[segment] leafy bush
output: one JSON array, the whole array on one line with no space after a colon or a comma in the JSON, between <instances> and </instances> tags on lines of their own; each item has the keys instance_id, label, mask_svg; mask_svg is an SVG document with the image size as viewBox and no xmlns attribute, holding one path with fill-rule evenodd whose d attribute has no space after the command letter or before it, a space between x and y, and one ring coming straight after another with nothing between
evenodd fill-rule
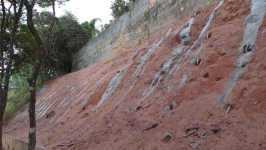
<instances>
[{"instance_id":1,"label":"leafy bush","mask_svg":"<svg viewBox=\"0 0 266 150\"><path fill-rule=\"evenodd\" d=\"M28 103L30 95L29 90L29 85L24 76L25 76L25 72L23 73L18 73L11 76L9 90L7 104L4 115L4 118L12 115L26 104ZM41 83L40 79L38 79L36 85L38 91L39 87L40 89Z\"/></svg>"}]
</instances>

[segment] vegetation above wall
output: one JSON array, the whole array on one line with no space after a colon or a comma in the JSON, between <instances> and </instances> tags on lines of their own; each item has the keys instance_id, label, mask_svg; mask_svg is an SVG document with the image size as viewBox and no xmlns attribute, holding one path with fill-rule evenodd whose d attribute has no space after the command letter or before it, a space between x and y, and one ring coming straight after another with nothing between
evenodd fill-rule
<instances>
[{"instance_id":1,"label":"vegetation above wall","mask_svg":"<svg viewBox=\"0 0 266 150\"><path fill-rule=\"evenodd\" d=\"M132 7L133 3L136 0L114 0L112 3L110 9L111 7L112 12L111 14L115 20L117 19L130 9Z\"/></svg>"}]
</instances>

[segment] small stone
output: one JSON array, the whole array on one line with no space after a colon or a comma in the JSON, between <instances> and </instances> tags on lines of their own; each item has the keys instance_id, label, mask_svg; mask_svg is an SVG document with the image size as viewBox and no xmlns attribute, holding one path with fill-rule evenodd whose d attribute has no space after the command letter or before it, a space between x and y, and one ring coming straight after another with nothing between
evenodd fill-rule
<instances>
[{"instance_id":1,"label":"small stone","mask_svg":"<svg viewBox=\"0 0 266 150\"><path fill-rule=\"evenodd\" d=\"M163 142L167 142L171 140L172 140L173 136L167 132L165 132L161 140Z\"/></svg>"},{"instance_id":2,"label":"small stone","mask_svg":"<svg viewBox=\"0 0 266 150\"><path fill-rule=\"evenodd\" d=\"M196 64L194 64L198 66L201 62L202 60L199 58L196 59Z\"/></svg>"},{"instance_id":3,"label":"small stone","mask_svg":"<svg viewBox=\"0 0 266 150\"><path fill-rule=\"evenodd\" d=\"M255 46L253 45L248 44L243 47L243 51L246 53L252 51L253 50Z\"/></svg>"},{"instance_id":4,"label":"small stone","mask_svg":"<svg viewBox=\"0 0 266 150\"><path fill-rule=\"evenodd\" d=\"M85 114L80 117L80 118L84 118L90 115L86 112Z\"/></svg>"},{"instance_id":5,"label":"small stone","mask_svg":"<svg viewBox=\"0 0 266 150\"><path fill-rule=\"evenodd\" d=\"M136 111L140 110L141 108L140 104L139 106L136 107L135 110Z\"/></svg>"},{"instance_id":6,"label":"small stone","mask_svg":"<svg viewBox=\"0 0 266 150\"><path fill-rule=\"evenodd\" d=\"M185 127L185 131L190 131L194 129L198 130L198 124L196 123L192 123L190 124Z\"/></svg>"},{"instance_id":7,"label":"small stone","mask_svg":"<svg viewBox=\"0 0 266 150\"><path fill-rule=\"evenodd\" d=\"M46 116L46 118L49 118L54 116L55 115L55 111L53 111L49 112Z\"/></svg>"},{"instance_id":8,"label":"small stone","mask_svg":"<svg viewBox=\"0 0 266 150\"><path fill-rule=\"evenodd\" d=\"M118 109L119 105L116 105L114 108L114 110Z\"/></svg>"},{"instance_id":9,"label":"small stone","mask_svg":"<svg viewBox=\"0 0 266 150\"><path fill-rule=\"evenodd\" d=\"M205 73L203 76L204 78L208 78L209 77L209 73Z\"/></svg>"},{"instance_id":10,"label":"small stone","mask_svg":"<svg viewBox=\"0 0 266 150\"><path fill-rule=\"evenodd\" d=\"M127 109L126 108L125 113L128 113L126 114L130 113L129 109Z\"/></svg>"},{"instance_id":11,"label":"small stone","mask_svg":"<svg viewBox=\"0 0 266 150\"><path fill-rule=\"evenodd\" d=\"M184 137L196 135L198 132L198 124L196 123L190 123L192 124L187 124L189 125L185 126L184 133L181 135Z\"/></svg>"},{"instance_id":12,"label":"small stone","mask_svg":"<svg viewBox=\"0 0 266 150\"><path fill-rule=\"evenodd\" d=\"M110 128L114 125L111 124L109 124L108 128Z\"/></svg>"},{"instance_id":13,"label":"small stone","mask_svg":"<svg viewBox=\"0 0 266 150\"><path fill-rule=\"evenodd\" d=\"M164 109L166 111L171 110L171 108L168 104Z\"/></svg>"},{"instance_id":14,"label":"small stone","mask_svg":"<svg viewBox=\"0 0 266 150\"><path fill-rule=\"evenodd\" d=\"M149 130L158 126L158 123L153 123L155 124L152 124L145 129L145 130Z\"/></svg>"},{"instance_id":15,"label":"small stone","mask_svg":"<svg viewBox=\"0 0 266 150\"><path fill-rule=\"evenodd\" d=\"M216 133L220 131L220 128L216 126L212 126L209 130L213 132L214 133Z\"/></svg>"},{"instance_id":16,"label":"small stone","mask_svg":"<svg viewBox=\"0 0 266 150\"><path fill-rule=\"evenodd\" d=\"M174 109L177 105L175 101L172 102L172 106Z\"/></svg>"},{"instance_id":17,"label":"small stone","mask_svg":"<svg viewBox=\"0 0 266 150\"><path fill-rule=\"evenodd\" d=\"M171 65L172 63L172 59L171 59L167 61L166 61L161 70L161 71L163 74L169 72L170 70Z\"/></svg>"}]
</instances>

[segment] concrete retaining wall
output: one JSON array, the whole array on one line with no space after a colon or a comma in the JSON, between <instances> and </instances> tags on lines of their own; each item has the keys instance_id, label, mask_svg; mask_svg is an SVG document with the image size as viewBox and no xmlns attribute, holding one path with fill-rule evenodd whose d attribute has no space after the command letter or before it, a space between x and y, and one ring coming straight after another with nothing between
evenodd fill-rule
<instances>
[{"instance_id":1,"label":"concrete retaining wall","mask_svg":"<svg viewBox=\"0 0 266 150\"><path fill-rule=\"evenodd\" d=\"M2 139L3 143L3 146L4 150L28 150L28 144L27 142L16 139L13 137L7 135L3 133ZM45 150L45 149L37 147L36 146L35 150Z\"/></svg>"},{"instance_id":2,"label":"concrete retaining wall","mask_svg":"<svg viewBox=\"0 0 266 150\"><path fill-rule=\"evenodd\" d=\"M165 32L175 24L179 22L184 17L193 15L198 8L203 8L216 2L220 0L136 0L131 10L123 15L114 23L107 29L95 38L89 42L81 49L75 54L73 58L72 71L76 71L101 61L119 52L120 51L142 43L144 41L159 35Z\"/></svg>"}]
</instances>

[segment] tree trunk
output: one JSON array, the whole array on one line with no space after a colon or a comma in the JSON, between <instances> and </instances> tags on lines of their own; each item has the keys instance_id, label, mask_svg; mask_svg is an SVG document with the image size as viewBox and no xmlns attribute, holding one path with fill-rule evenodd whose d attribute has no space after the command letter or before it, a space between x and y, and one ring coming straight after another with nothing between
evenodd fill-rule
<instances>
[{"instance_id":1,"label":"tree trunk","mask_svg":"<svg viewBox=\"0 0 266 150\"><path fill-rule=\"evenodd\" d=\"M1 86L1 93L0 91L1 94L0 100L1 99L0 103L1 101L0 106L0 150L3 150L3 146L2 143L3 145L2 140L2 132L3 118L4 113L6 105L7 99L7 97L6 99L4 95L6 94L3 94L2 88Z\"/></svg>"},{"instance_id":2,"label":"tree trunk","mask_svg":"<svg viewBox=\"0 0 266 150\"><path fill-rule=\"evenodd\" d=\"M4 112L1 108L0 113L0 134L1 132L0 137L0 150L3 150L2 135L2 128L3 116Z\"/></svg>"},{"instance_id":3,"label":"tree trunk","mask_svg":"<svg viewBox=\"0 0 266 150\"><path fill-rule=\"evenodd\" d=\"M29 79L28 77L28 82L30 87L30 91L29 110L28 108L30 122L29 139L29 145L28 150L35 150L36 142L36 122L35 113L36 93L36 81L40 72L42 61L47 51L48 46L51 33L54 22L55 14L55 7L54 0L52 0L53 12L53 18L50 25L47 35L46 45L44 45L41 38L36 29L34 25L33 18L33 8L35 4L35 0L32 0L30 4L28 0L23 0L27 11L27 24L37 43L39 48L38 52L38 56L36 61L34 65L33 71Z\"/></svg>"},{"instance_id":4,"label":"tree trunk","mask_svg":"<svg viewBox=\"0 0 266 150\"><path fill-rule=\"evenodd\" d=\"M5 92L5 89L4 91L1 85L0 92L1 95L0 100L0 150L3 150L2 136L2 132L3 118L6 106L7 100L7 92Z\"/></svg>"},{"instance_id":5,"label":"tree trunk","mask_svg":"<svg viewBox=\"0 0 266 150\"><path fill-rule=\"evenodd\" d=\"M36 142L36 123L35 112L36 94L36 81L38 77L40 71L42 60L44 56L44 53L40 52L36 62L35 63L33 71L30 78L28 78L28 80L30 88L30 94L29 107L28 109L30 122L29 139L29 145L28 150L35 150ZM43 50L41 51L44 51L44 47Z\"/></svg>"},{"instance_id":6,"label":"tree trunk","mask_svg":"<svg viewBox=\"0 0 266 150\"><path fill-rule=\"evenodd\" d=\"M0 150L4 149L3 148L2 143L2 131L3 117L6 106L8 95L9 80L11 75L11 70L13 62L14 47L15 37L18 27L18 24L22 14L23 2L14 0L10 1L10 6L8 10L8 14L7 15L5 11L6 9L3 0L1 0L1 2L3 17L1 23L0 45L1 51L1 70L0 89L0 138ZM4 41L3 36L6 31L7 27L9 24L10 20L9 16L11 15L11 11L10 10L12 6L13 8L14 18L14 22L12 25L12 31L11 31L9 47L7 50L9 54L10 55L4 56L4 45L3 47ZM5 63L5 59L9 60L7 61L9 62ZM4 81L4 87L1 86ZM19 4L19 7L17 7L17 4Z\"/></svg>"},{"instance_id":7,"label":"tree trunk","mask_svg":"<svg viewBox=\"0 0 266 150\"><path fill-rule=\"evenodd\" d=\"M35 91L36 93L35 89L36 85L34 81L35 80L30 80L28 81L30 85L30 94L29 109L28 109L30 121L29 139L29 145L28 149L31 150L35 150L36 140L36 127L35 110L35 106L36 98Z\"/></svg>"}]
</instances>

